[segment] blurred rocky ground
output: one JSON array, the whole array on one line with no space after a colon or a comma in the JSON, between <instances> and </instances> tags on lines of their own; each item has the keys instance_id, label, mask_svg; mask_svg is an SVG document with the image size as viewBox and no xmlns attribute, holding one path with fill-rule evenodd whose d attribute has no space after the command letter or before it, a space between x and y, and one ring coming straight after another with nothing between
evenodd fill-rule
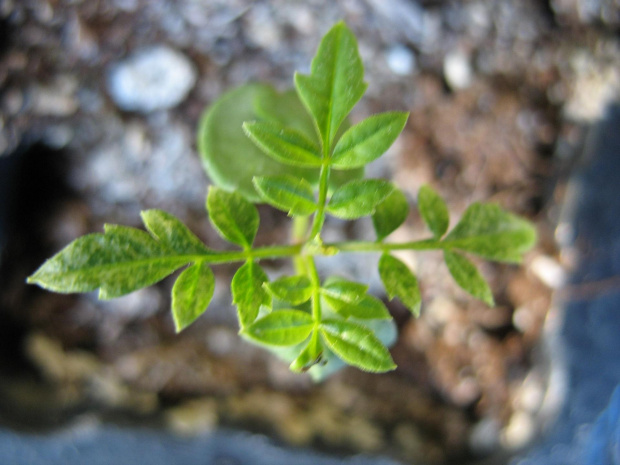
<instances>
[{"instance_id":1,"label":"blurred rocky ground","mask_svg":"<svg viewBox=\"0 0 620 465\"><path fill-rule=\"evenodd\" d=\"M570 254L559 254L554 235L563 196L563 180L587 127L620 92L620 3L616 0L492 0L488 1L396 0L289 1L205 0L0 0L0 160L20 156L21 181L31 196L15 199L13 230L2 255L0 309L7 328L19 328L24 360L36 367L44 385L26 383L39 398L24 396L23 385L2 381L7 418L19 418L22 407L35 412L30 425L66 419L90 409L145 415L184 433L232 425L268 433L291 444L319 446L330 450L378 452L426 463L460 463L469 457L519 449L536 435L548 381L540 339L553 294L575 264ZM226 90L251 81L269 81L282 90L291 86L294 70L307 71L322 34L343 18L357 35L369 85L368 92L351 116L356 121L374 112L398 109L412 112L404 134L386 156L369 166L369 175L394 179L413 202L421 184L431 183L448 199L453 222L471 201L492 200L537 222L541 241L521 268L480 264L496 295L497 309L472 301L453 285L439 259L431 254L402 256L419 274L424 300L423 317L413 322L401 307L390 306L402 333L393 353L400 370L381 377L347 370L319 386L291 373L278 361L238 340L227 282L235 268L220 267L214 301L206 315L181 335L175 335L168 309L171 281L110 302L98 302L95 296L59 296L24 286L25 278L46 258L79 235L100 230L104 222L139 226L139 210L162 207L180 217L207 243L222 245L205 220L204 197L208 183L194 145L197 123L204 109ZM333 269L363 279L378 293L375 257L348 256L320 263L322 271ZM286 217L261 207L261 244L287 240ZM331 221L325 226L332 237L368 237L368 225ZM425 235L420 219L413 213L394 240ZM286 272L287 264L271 263L266 266L273 276Z\"/></svg>"}]
</instances>

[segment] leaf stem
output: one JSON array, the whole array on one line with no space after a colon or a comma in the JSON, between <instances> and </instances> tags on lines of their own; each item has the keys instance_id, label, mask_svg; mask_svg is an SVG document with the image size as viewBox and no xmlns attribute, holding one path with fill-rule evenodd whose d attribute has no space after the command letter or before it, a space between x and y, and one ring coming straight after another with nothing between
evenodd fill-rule
<instances>
[{"instance_id":1,"label":"leaf stem","mask_svg":"<svg viewBox=\"0 0 620 465\"><path fill-rule=\"evenodd\" d=\"M387 252L393 250L441 250L450 248L449 244L435 239L424 239L424 240L404 242L402 243L390 243L363 241L325 243L325 247L333 247L342 252Z\"/></svg>"}]
</instances>

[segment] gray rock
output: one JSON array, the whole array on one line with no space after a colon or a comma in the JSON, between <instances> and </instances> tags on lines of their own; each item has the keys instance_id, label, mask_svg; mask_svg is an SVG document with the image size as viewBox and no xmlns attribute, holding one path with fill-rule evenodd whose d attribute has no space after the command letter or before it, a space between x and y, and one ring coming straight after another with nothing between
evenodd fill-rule
<instances>
[{"instance_id":1,"label":"gray rock","mask_svg":"<svg viewBox=\"0 0 620 465\"><path fill-rule=\"evenodd\" d=\"M195 84L197 75L195 68L191 61L179 52L164 46L154 46L137 52L123 61L114 65L109 73L107 83L109 92L113 100L121 109L146 113L157 110L171 108L177 105L184 99Z\"/></svg>"}]
</instances>

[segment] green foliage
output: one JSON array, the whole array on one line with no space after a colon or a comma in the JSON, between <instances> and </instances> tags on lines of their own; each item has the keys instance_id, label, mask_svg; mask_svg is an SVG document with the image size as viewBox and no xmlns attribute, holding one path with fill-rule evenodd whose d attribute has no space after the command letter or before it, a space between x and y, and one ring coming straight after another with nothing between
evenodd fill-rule
<instances>
[{"instance_id":1,"label":"green foliage","mask_svg":"<svg viewBox=\"0 0 620 465\"><path fill-rule=\"evenodd\" d=\"M459 222L451 232L446 236L444 243L450 247L475 254L488 259L505 262L520 263L523 254L536 243L536 232L533 226L525 220L502 210L499 206L492 204L483 204L475 203L468 208Z\"/></svg>"},{"instance_id":2,"label":"green foliage","mask_svg":"<svg viewBox=\"0 0 620 465\"><path fill-rule=\"evenodd\" d=\"M381 156L393 143L404 128L408 117L408 113L395 112L393 113L385 113L372 116L347 130L339 140L334 149L331 159L333 168L349 169L362 167Z\"/></svg>"},{"instance_id":3,"label":"green foliage","mask_svg":"<svg viewBox=\"0 0 620 465\"><path fill-rule=\"evenodd\" d=\"M363 66L358 51L356 38L343 22L339 22L329 31L322 40L315 57L312 61L310 75L295 74L294 81L299 96L313 118L319 133L323 146L324 154L330 149L341 124L365 92L367 85L363 80Z\"/></svg>"},{"instance_id":4,"label":"green foliage","mask_svg":"<svg viewBox=\"0 0 620 465\"><path fill-rule=\"evenodd\" d=\"M407 199L400 189L395 188L388 196L375 207L375 211L372 215L372 220L378 241L382 241L404 223L409 213L409 205Z\"/></svg>"},{"instance_id":5,"label":"green foliage","mask_svg":"<svg viewBox=\"0 0 620 465\"><path fill-rule=\"evenodd\" d=\"M228 191L237 191L249 201L257 203L264 201L256 191L253 182L254 177L289 175L296 179L304 179L314 186L318 185L319 175L319 168L306 168L284 164L272 158L245 136L243 128L243 122L264 121L285 124L289 127L298 131L318 145L320 144L313 121L294 91L279 93L267 84L249 84L230 91L222 96L208 110L201 119L198 133L197 142L203 165L213 183ZM330 179L330 190L349 181L363 177L363 168L344 171L334 170Z\"/></svg>"},{"instance_id":6,"label":"green foliage","mask_svg":"<svg viewBox=\"0 0 620 465\"><path fill-rule=\"evenodd\" d=\"M299 275L297 276L290 276L281 278L273 282L265 284L265 287L269 293L275 298L294 305L298 305L308 301L312 297L313 288L309 278L307 276Z\"/></svg>"},{"instance_id":7,"label":"green foliage","mask_svg":"<svg viewBox=\"0 0 620 465\"><path fill-rule=\"evenodd\" d=\"M267 154L275 160L283 164L302 167L320 167L322 163L321 157L319 151L319 147L306 137L300 132L286 127L274 122L247 122L243 124L243 128L247 136L260 148Z\"/></svg>"},{"instance_id":8,"label":"green foliage","mask_svg":"<svg viewBox=\"0 0 620 465\"><path fill-rule=\"evenodd\" d=\"M229 193L217 187L210 187L207 197L207 208L209 212L209 219L222 238L248 249L253 242L259 227L259 215L255 206L245 199L237 192Z\"/></svg>"},{"instance_id":9,"label":"green foliage","mask_svg":"<svg viewBox=\"0 0 620 465\"><path fill-rule=\"evenodd\" d=\"M256 321L245 330L244 334L260 343L275 346L288 346L297 344L302 342L309 336L316 324L310 314L300 310L288 309L275 311Z\"/></svg>"},{"instance_id":10,"label":"green foliage","mask_svg":"<svg viewBox=\"0 0 620 465\"><path fill-rule=\"evenodd\" d=\"M389 299L398 298L415 316L419 316L422 300L417 278L407 265L390 253L397 250L442 250L448 270L461 288L491 306L494 300L487 282L464 253L504 262L517 262L536 240L535 230L530 223L493 205L473 204L449 233L449 210L441 197L426 185L417 194L420 215L432 233L432 238L395 244L385 240L406 221L410 206L403 192L384 179L362 179L364 166L382 155L394 142L407 123L407 112L378 113L351 127L346 118L367 87L355 37L343 22L336 24L322 40L308 75L295 74L295 90L279 93L267 85L251 84L226 93L202 117L197 141L205 169L213 182L205 203L211 224L221 237L236 247L224 250L211 250L175 217L158 209L141 212L146 230L106 224L104 232L81 236L44 263L27 281L57 292L88 292L98 288L100 299L117 297L155 283L185 266L172 288L172 314L176 330L181 331L202 315L213 297L215 282L212 266L224 263L241 263L229 284L243 339L266 348L289 363L294 372L307 372L318 381L346 364L371 372L384 372L396 368L387 347L395 341L396 327L384 302L368 293L368 285L338 277L320 278L314 257L351 252L381 253L377 269ZM254 242L259 226L258 202L265 202L296 218L292 245L256 246ZM378 240L369 242L324 243L321 234L327 215L347 220L370 216ZM263 259L292 258L297 272L271 281L258 263Z\"/></svg>"},{"instance_id":11,"label":"green foliage","mask_svg":"<svg viewBox=\"0 0 620 465\"><path fill-rule=\"evenodd\" d=\"M175 283L172 290L172 312L176 330L179 332L184 329L196 320L199 316L203 314L212 299L215 285L215 280L213 272L209 266L203 262L198 262L183 271L178 278Z\"/></svg>"},{"instance_id":12,"label":"green foliage","mask_svg":"<svg viewBox=\"0 0 620 465\"><path fill-rule=\"evenodd\" d=\"M238 317L241 328L253 323L258 316L261 306L271 307L271 298L264 288L264 284L268 282L268 278L265 272L256 262L250 260L237 270L231 282L231 291L233 302L237 307Z\"/></svg>"},{"instance_id":13,"label":"green foliage","mask_svg":"<svg viewBox=\"0 0 620 465\"><path fill-rule=\"evenodd\" d=\"M446 264L452 276L458 285L473 296L485 302L490 306L494 306L494 301L492 293L488 284L473 264L464 256L456 252L445 250L444 257Z\"/></svg>"},{"instance_id":14,"label":"green foliage","mask_svg":"<svg viewBox=\"0 0 620 465\"><path fill-rule=\"evenodd\" d=\"M418 207L421 215L424 221L436 238L439 239L445 234L449 226L449 214L447 206L443 200L433 189L428 186L422 186L419 191L418 196Z\"/></svg>"},{"instance_id":15,"label":"green foliage","mask_svg":"<svg viewBox=\"0 0 620 465\"><path fill-rule=\"evenodd\" d=\"M304 216L312 214L317 208L317 206L312 186L304 178L297 178L287 175L280 176L254 177L254 185L259 194L264 201L277 208L287 212L291 216L299 215Z\"/></svg>"},{"instance_id":16,"label":"green foliage","mask_svg":"<svg viewBox=\"0 0 620 465\"><path fill-rule=\"evenodd\" d=\"M378 179L363 179L349 182L334 192L327 206L327 211L334 216L344 219L355 219L370 215L374 212L377 206L394 190L394 186L390 183L386 181Z\"/></svg>"},{"instance_id":17,"label":"green foliage","mask_svg":"<svg viewBox=\"0 0 620 465\"><path fill-rule=\"evenodd\" d=\"M99 288L99 299L111 299L154 284L181 267L192 261L197 255L191 250L181 254L156 239L147 233L138 229L114 225L105 225L105 234L91 234L78 238L53 257L45 262L27 281L57 292L88 292Z\"/></svg>"},{"instance_id":18,"label":"green foliage","mask_svg":"<svg viewBox=\"0 0 620 465\"><path fill-rule=\"evenodd\" d=\"M419 316L421 303L421 296L416 277L403 262L391 255L384 253L379 260L379 273L386 290L386 292L390 299L397 297L416 317Z\"/></svg>"},{"instance_id":19,"label":"green foliage","mask_svg":"<svg viewBox=\"0 0 620 465\"><path fill-rule=\"evenodd\" d=\"M320 327L321 336L329 348L344 361L365 371L374 372L383 372L392 370L396 367L387 349L375 335L367 328L361 325L341 320L324 320Z\"/></svg>"},{"instance_id":20,"label":"green foliage","mask_svg":"<svg viewBox=\"0 0 620 465\"><path fill-rule=\"evenodd\" d=\"M362 300L368 288L368 286L359 283L353 282L341 278L333 277L328 279L320 290L321 293L326 302L334 309L339 312L340 312L351 306L356 304Z\"/></svg>"}]
</instances>

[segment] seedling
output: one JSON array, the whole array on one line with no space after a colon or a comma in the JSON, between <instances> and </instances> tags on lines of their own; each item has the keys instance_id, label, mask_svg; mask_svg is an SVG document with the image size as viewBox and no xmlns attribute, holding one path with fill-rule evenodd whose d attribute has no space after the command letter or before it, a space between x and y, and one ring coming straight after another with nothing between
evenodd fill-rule
<instances>
[{"instance_id":1,"label":"seedling","mask_svg":"<svg viewBox=\"0 0 620 465\"><path fill-rule=\"evenodd\" d=\"M383 155L406 126L407 112L381 112L351 127L346 118L366 90L356 39L343 22L337 24L323 37L308 75L296 73L295 92L278 93L267 85L247 85L225 95L204 115L197 139L204 164L214 184L208 191L206 206L212 226L234 248L216 251L206 246L176 217L159 209L141 212L146 231L118 225L105 225L104 232L79 237L46 262L27 281L61 293L99 291L99 299L111 299L151 285L185 266L172 288L172 313L177 332L183 330L205 312L215 290L212 266L224 263L241 263L231 282L232 300L236 306L241 337L272 350L290 362L293 372L308 371L317 379L344 363L372 372L385 372L396 368L387 347L395 335L395 328L384 302L367 293L368 286L336 276L320 277L315 262L315 257L351 253L379 253L378 271L389 299L397 298L416 316L420 314L421 297L416 276L393 252L399 250L440 251L453 278L466 292L492 306L494 300L488 284L465 254L471 254L501 262L518 262L536 241L533 225L493 204L475 203L468 208L450 233L448 208L440 196L428 186L420 188L416 205L431 235L425 240L397 243L384 241L406 220L410 208L404 193L386 179L363 179L363 166ZM291 244L257 247L253 245L260 224L255 202L265 202L294 218ZM377 240L324 243L321 234L327 214L346 221L371 216ZM260 263L263 259L291 258L296 273L270 282Z\"/></svg>"}]
</instances>

